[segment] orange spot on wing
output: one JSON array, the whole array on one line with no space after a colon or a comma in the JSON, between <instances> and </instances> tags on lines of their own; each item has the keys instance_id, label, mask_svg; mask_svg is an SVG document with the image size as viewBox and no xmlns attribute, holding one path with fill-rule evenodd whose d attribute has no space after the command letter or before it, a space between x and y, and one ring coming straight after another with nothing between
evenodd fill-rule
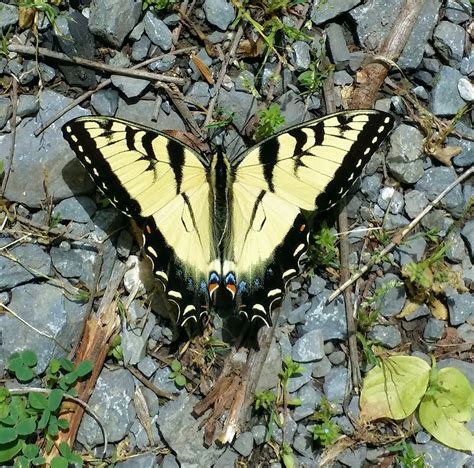
<instances>
[{"instance_id":1,"label":"orange spot on wing","mask_svg":"<svg viewBox=\"0 0 474 468\"><path fill-rule=\"evenodd\" d=\"M299 227L300 232L303 232L305 230L306 226L307 225L304 224L300 225L300 229Z\"/></svg>"},{"instance_id":2,"label":"orange spot on wing","mask_svg":"<svg viewBox=\"0 0 474 468\"><path fill-rule=\"evenodd\" d=\"M209 284L208 287L209 294L211 297L213 293L219 288L219 284L215 283L211 283L213 284Z\"/></svg>"},{"instance_id":3,"label":"orange spot on wing","mask_svg":"<svg viewBox=\"0 0 474 468\"><path fill-rule=\"evenodd\" d=\"M145 231L149 234L151 234L151 228L148 224L145 228Z\"/></svg>"},{"instance_id":4,"label":"orange spot on wing","mask_svg":"<svg viewBox=\"0 0 474 468\"><path fill-rule=\"evenodd\" d=\"M236 293L236 289L237 290L235 285L233 284L228 284L227 286L226 284L226 288L232 295L232 297L234 297Z\"/></svg>"}]
</instances>

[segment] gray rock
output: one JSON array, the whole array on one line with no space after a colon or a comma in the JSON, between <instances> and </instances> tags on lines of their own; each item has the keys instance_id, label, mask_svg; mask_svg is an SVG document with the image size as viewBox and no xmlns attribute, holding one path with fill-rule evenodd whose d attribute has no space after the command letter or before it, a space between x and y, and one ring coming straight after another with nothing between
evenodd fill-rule
<instances>
[{"instance_id":1,"label":"gray rock","mask_svg":"<svg viewBox=\"0 0 474 468\"><path fill-rule=\"evenodd\" d=\"M291 378L289 379L287 389L289 393L293 393L300 389L304 385L311 381L312 377L312 374L314 363L305 363L303 366L303 370L300 374L296 374Z\"/></svg>"},{"instance_id":2,"label":"gray rock","mask_svg":"<svg viewBox=\"0 0 474 468\"><path fill-rule=\"evenodd\" d=\"M282 369L282 360L283 358L280 346L277 345L275 339L272 342L267 356L258 382L256 387L256 391L263 391L268 390L275 387L278 383L278 376Z\"/></svg>"},{"instance_id":3,"label":"gray rock","mask_svg":"<svg viewBox=\"0 0 474 468\"><path fill-rule=\"evenodd\" d=\"M423 85L429 87L430 89L433 83L433 76L428 72L424 70L419 70L414 74L414 78Z\"/></svg>"},{"instance_id":4,"label":"gray rock","mask_svg":"<svg viewBox=\"0 0 474 468\"><path fill-rule=\"evenodd\" d=\"M217 467L228 468L233 468L235 465L239 457L239 454L235 452L232 448L228 447L220 457L219 457L214 465L217 468Z\"/></svg>"},{"instance_id":5,"label":"gray rock","mask_svg":"<svg viewBox=\"0 0 474 468\"><path fill-rule=\"evenodd\" d=\"M412 91L418 98L423 100L428 101L430 96L429 95L425 88L422 86L417 86L413 88Z\"/></svg>"},{"instance_id":6,"label":"gray rock","mask_svg":"<svg viewBox=\"0 0 474 468\"><path fill-rule=\"evenodd\" d=\"M433 167L427 170L422 177L415 185L416 190L420 191L425 193L430 201L432 201L447 187L456 180L457 176L455 170L451 167L443 167ZM439 205L449 211L453 216L458 217L460 216L464 208L464 201L461 187L457 184L439 203Z\"/></svg>"},{"instance_id":7,"label":"gray rock","mask_svg":"<svg viewBox=\"0 0 474 468\"><path fill-rule=\"evenodd\" d=\"M466 251L465 245L462 239L458 230L455 230L450 233L446 239L447 243L446 257L453 263L461 263L466 257L467 252Z\"/></svg>"},{"instance_id":8,"label":"gray rock","mask_svg":"<svg viewBox=\"0 0 474 468\"><path fill-rule=\"evenodd\" d=\"M313 408L313 410L318 407L323 397L323 395L321 391L315 387L313 383L309 382L303 386L299 389L296 395L301 401L304 406Z\"/></svg>"},{"instance_id":9,"label":"gray rock","mask_svg":"<svg viewBox=\"0 0 474 468\"><path fill-rule=\"evenodd\" d=\"M422 218L421 223L424 228L428 230L434 229L439 237L443 238L447 233L454 221L444 210L437 210L435 209L428 213Z\"/></svg>"},{"instance_id":10,"label":"gray rock","mask_svg":"<svg viewBox=\"0 0 474 468\"><path fill-rule=\"evenodd\" d=\"M288 319L288 323L292 324L293 325L299 323L304 323L306 315L306 311L311 307L311 302L305 302L290 313Z\"/></svg>"},{"instance_id":11,"label":"gray rock","mask_svg":"<svg viewBox=\"0 0 474 468\"><path fill-rule=\"evenodd\" d=\"M217 102L220 107L224 109L230 109L234 112L233 123L239 132L243 132L245 127L249 121L250 118L256 113L257 105L255 98L249 93L232 90L228 91L221 89L218 98Z\"/></svg>"},{"instance_id":12,"label":"gray rock","mask_svg":"<svg viewBox=\"0 0 474 468\"><path fill-rule=\"evenodd\" d=\"M416 454L424 454L426 460L428 460L432 468L460 467L467 466L464 464L470 456L466 453L452 449L433 440L430 441L422 445L412 444L413 449Z\"/></svg>"},{"instance_id":13,"label":"gray rock","mask_svg":"<svg viewBox=\"0 0 474 468\"><path fill-rule=\"evenodd\" d=\"M460 294L455 291L450 291L447 299L447 303L449 312L449 316L450 324L454 326L460 325L467 321L470 316L474 315L474 297L470 293L466 293Z\"/></svg>"},{"instance_id":14,"label":"gray rock","mask_svg":"<svg viewBox=\"0 0 474 468\"><path fill-rule=\"evenodd\" d=\"M15 26L19 18L18 9L16 6L3 3L0 7L0 31L6 32L10 26Z\"/></svg>"},{"instance_id":15,"label":"gray rock","mask_svg":"<svg viewBox=\"0 0 474 468\"><path fill-rule=\"evenodd\" d=\"M337 460L344 464L344 465L348 466L352 468L356 468L364 466L364 462L366 458L367 452L367 446L361 446L355 449L348 448L344 450L337 456Z\"/></svg>"},{"instance_id":16,"label":"gray rock","mask_svg":"<svg viewBox=\"0 0 474 468\"><path fill-rule=\"evenodd\" d=\"M316 0L313 4L313 8L311 14L311 19L316 25L320 25L331 19L335 18L341 14L348 11L352 9L362 1L360 0L347 0L342 2L337 0Z\"/></svg>"},{"instance_id":17,"label":"gray rock","mask_svg":"<svg viewBox=\"0 0 474 468\"><path fill-rule=\"evenodd\" d=\"M158 466L156 463L156 456L153 453L135 456L125 461L117 463L114 466L117 468L154 468ZM169 468L175 468L171 465L165 465ZM164 463L161 468L165 467ZM177 464L176 468L179 468ZM166 455L169 456L171 457L171 455Z\"/></svg>"},{"instance_id":18,"label":"gray rock","mask_svg":"<svg viewBox=\"0 0 474 468\"><path fill-rule=\"evenodd\" d=\"M22 284L32 281L36 277L33 272L37 272L41 275L49 275L51 268L51 261L49 257L38 244L31 244L17 245L5 250L18 260L17 262L9 259L4 256L0 256L0 290L10 289ZM14 239L4 238L0 240L0 245L3 247L9 244Z\"/></svg>"},{"instance_id":19,"label":"gray rock","mask_svg":"<svg viewBox=\"0 0 474 468\"><path fill-rule=\"evenodd\" d=\"M207 21L211 24L215 26L224 31L226 31L229 26L235 18L235 12L232 4L225 0L205 0L203 6Z\"/></svg>"},{"instance_id":20,"label":"gray rock","mask_svg":"<svg viewBox=\"0 0 474 468\"><path fill-rule=\"evenodd\" d=\"M390 148L386 159L387 167L394 178L403 183L413 184L423 176L423 164L422 160L423 148L423 135L416 128L403 124L393 131L390 137Z\"/></svg>"},{"instance_id":21,"label":"gray rock","mask_svg":"<svg viewBox=\"0 0 474 468\"><path fill-rule=\"evenodd\" d=\"M310 284L308 288L308 292L309 294L314 296L320 293L324 290L326 283L326 281L322 278L316 275L315 275L311 277Z\"/></svg>"},{"instance_id":22,"label":"gray rock","mask_svg":"<svg viewBox=\"0 0 474 468\"><path fill-rule=\"evenodd\" d=\"M88 403L93 412L100 417L110 442L117 442L123 439L127 434L133 422L135 416L135 412L132 401L134 394L134 381L132 376L126 369L110 370L104 367L98 379ZM90 416L86 412L80 425L77 438L82 445L93 447L103 443L103 438L101 430L97 422Z\"/></svg>"},{"instance_id":23,"label":"gray rock","mask_svg":"<svg viewBox=\"0 0 474 468\"><path fill-rule=\"evenodd\" d=\"M129 39L132 41L137 41L141 39L143 35L145 28L144 22L142 20L141 22L137 24L129 35Z\"/></svg>"},{"instance_id":24,"label":"gray rock","mask_svg":"<svg viewBox=\"0 0 474 468\"><path fill-rule=\"evenodd\" d=\"M321 105L321 97L318 93L313 93L309 98L308 105L307 109L312 112L317 110L320 109Z\"/></svg>"},{"instance_id":25,"label":"gray rock","mask_svg":"<svg viewBox=\"0 0 474 468\"><path fill-rule=\"evenodd\" d=\"M251 431L256 445L260 445L264 443L265 439L266 431L266 427L263 425L257 425L253 427L252 427Z\"/></svg>"},{"instance_id":26,"label":"gray rock","mask_svg":"<svg viewBox=\"0 0 474 468\"><path fill-rule=\"evenodd\" d=\"M339 24L335 23L330 23L326 28L326 30L328 45L332 60L336 67L336 70L341 70L345 68L349 63L351 55L348 49L344 35L343 28Z\"/></svg>"},{"instance_id":27,"label":"gray rock","mask_svg":"<svg viewBox=\"0 0 474 468\"><path fill-rule=\"evenodd\" d=\"M69 243L64 242L58 247L51 247L50 253L53 264L56 270L65 278L79 278L83 272L83 264L81 255L75 250L71 250Z\"/></svg>"},{"instance_id":28,"label":"gray rock","mask_svg":"<svg viewBox=\"0 0 474 468\"><path fill-rule=\"evenodd\" d=\"M163 20L167 26L175 27L176 26L180 23L181 19L180 15L179 15L175 13L170 13L172 14L167 15Z\"/></svg>"},{"instance_id":29,"label":"gray rock","mask_svg":"<svg viewBox=\"0 0 474 468\"><path fill-rule=\"evenodd\" d=\"M344 70L339 70L341 71L336 71L334 74L333 81L334 79L334 84L338 86L342 86L349 85L353 83L353 77L350 75Z\"/></svg>"},{"instance_id":30,"label":"gray rock","mask_svg":"<svg viewBox=\"0 0 474 468\"><path fill-rule=\"evenodd\" d=\"M130 316L131 324L123 320L121 333L122 341L123 357L125 364L134 365L143 360L146 354L147 342L151 332L156 322L155 314L147 313L144 309L134 301L128 311ZM144 316L140 316L142 312Z\"/></svg>"},{"instance_id":31,"label":"gray rock","mask_svg":"<svg viewBox=\"0 0 474 468\"><path fill-rule=\"evenodd\" d=\"M176 112L172 111L168 113L164 112L161 108L156 122L151 119L154 113L155 104L154 101L150 101L140 100L133 104L127 104L124 100L120 99L116 115L117 117L132 121L159 130L172 129L186 131L186 127L182 120Z\"/></svg>"},{"instance_id":32,"label":"gray rock","mask_svg":"<svg viewBox=\"0 0 474 468\"><path fill-rule=\"evenodd\" d=\"M29 349L35 352L38 357L37 373L43 373L52 358L62 358L67 356L68 351L76 345L81 333L86 312L85 304L75 302L68 299L61 288L45 283L40 284L27 284L11 289L11 298L9 306L19 317L29 324L28 326L9 314L0 314L0 328L2 332L2 354L0 358L0 368L1 361L14 352ZM30 327L38 329L53 337L53 339L39 334Z\"/></svg>"},{"instance_id":33,"label":"gray rock","mask_svg":"<svg viewBox=\"0 0 474 468\"><path fill-rule=\"evenodd\" d=\"M350 52L349 65L349 67L352 72L356 72L362 65L366 57L366 56L365 52L361 51Z\"/></svg>"},{"instance_id":34,"label":"gray rock","mask_svg":"<svg viewBox=\"0 0 474 468\"><path fill-rule=\"evenodd\" d=\"M431 436L427 433L423 431L418 431L415 436L415 439L417 443L421 444L425 444L431 440Z\"/></svg>"},{"instance_id":35,"label":"gray rock","mask_svg":"<svg viewBox=\"0 0 474 468\"><path fill-rule=\"evenodd\" d=\"M151 358L151 357L147 355L136 365L138 369L145 377L150 378L159 367L159 366L156 361Z\"/></svg>"},{"instance_id":36,"label":"gray rock","mask_svg":"<svg viewBox=\"0 0 474 468\"><path fill-rule=\"evenodd\" d=\"M291 446L294 437L297 429L297 424L289 414L285 420L285 424L282 429L275 425L273 434L273 438L277 444L281 445L285 441ZM284 437L283 435L283 429L284 430Z\"/></svg>"},{"instance_id":37,"label":"gray rock","mask_svg":"<svg viewBox=\"0 0 474 468\"><path fill-rule=\"evenodd\" d=\"M465 32L462 27L449 21L441 21L435 29L433 33L434 45L438 52L449 65L457 68L463 56L465 37Z\"/></svg>"},{"instance_id":38,"label":"gray rock","mask_svg":"<svg viewBox=\"0 0 474 468\"><path fill-rule=\"evenodd\" d=\"M426 70L430 72L435 74L439 72L441 68L441 64L439 60L435 58L424 58L423 61L423 65Z\"/></svg>"},{"instance_id":39,"label":"gray rock","mask_svg":"<svg viewBox=\"0 0 474 468\"><path fill-rule=\"evenodd\" d=\"M297 362L308 362L320 360L324 357L324 347L323 338L319 330L313 330L304 335L297 340L293 346L292 353L292 359Z\"/></svg>"},{"instance_id":40,"label":"gray rock","mask_svg":"<svg viewBox=\"0 0 474 468\"><path fill-rule=\"evenodd\" d=\"M194 464L198 461L197 467L201 468L212 466L224 451L226 447L218 448L214 443L209 447L204 447L203 438L202 418L196 420L192 414L194 405L200 401L194 395L182 394L175 400L170 401L166 403L160 408L159 419L159 426L161 434L170 448L177 454L177 458L182 467L183 463Z\"/></svg>"},{"instance_id":41,"label":"gray rock","mask_svg":"<svg viewBox=\"0 0 474 468\"><path fill-rule=\"evenodd\" d=\"M135 420L129 430L129 431L134 437L130 439L134 442L133 446L140 450L144 450L149 447L159 445L161 441L157 425L153 423L155 422L157 418L152 418L151 423L151 435L146 431L141 423L137 420Z\"/></svg>"},{"instance_id":42,"label":"gray rock","mask_svg":"<svg viewBox=\"0 0 474 468\"><path fill-rule=\"evenodd\" d=\"M386 0L371 0L351 10L349 14L356 23L357 35L360 43L370 50L375 50L383 41L399 12L402 2L399 0L390 1Z\"/></svg>"},{"instance_id":43,"label":"gray rock","mask_svg":"<svg viewBox=\"0 0 474 468\"><path fill-rule=\"evenodd\" d=\"M208 105L210 98L210 91L209 86L206 82L202 81L194 82L189 89L186 94L187 98L192 102L190 103L195 103L204 108Z\"/></svg>"},{"instance_id":44,"label":"gray rock","mask_svg":"<svg viewBox=\"0 0 474 468\"><path fill-rule=\"evenodd\" d=\"M459 94L464 101L469 102L469 103L474 102L474 87L470 81L467 78L461 77L458 82L458 86L457 86Z\"/></svg>"},{"instance_id":45,"label":"gray rock","mask_svg":"<svg viewBox=\"0 0 474 468\"><path fill-rule=\"evenodd\" d=\"M471 259L473 259L474 261L474 220L470 220L465 224L461 231L461 235L465 242L468 249L470 253Z\"/></svg>"},{"instance_id":46,"label":"gray rock","mask_svg":"<svg viewBox=\"0 0 474 468\"><path fill-rule=\"evenodd\" d=\"M119 97L119 94L117 90L110 88L106 89L100 90L92 95L91 99L91 103L94 108L99 115L113 116L117 110Z\"/></svg>"},{"instance_id":47,"label":"gray rock","mask_svg":"<svg viewBox=\"0 0 474 468\"><path fill-rule=\"evenodd\" d=\"M132 47L132 59L137 62L140 62L146 59L151 45L151 40L145 35L135 42Z\"/></svg>"},{"instance_id":48,"label":"gray rock","mask_svg":"<svg viewBox=\"0 0 474 468\"><path fill-rule=\"evenodd\" d=\"M38 98L34 95L23 94L19 96L17 111L17 116L22 117L28 116L37 113L39 110L40 106Z\"/></svg>"},{"instance_id":49,"label":"gray rock","mask_svg":"<svg viewBox=\"0 0 474 468\"><path fill-rule=\"evenodd\" d=\"M16 201L31 207L40 207L41 203L46 197L45 184L48 188L48 192L52 197L53 203L76 194L85 193L92 190L93 184L88 175L61 134L60 129L63 124L74 117L88 114L85 110L77 106L45 130L38 138L32 137L34 131L50 118L68 105L72 100L52 91L46 89L39 95L40 105L40 112L33 118L25 118L17 128L15 155L15 171L11 173L5 196L9 201ZM2 134L0 138L0 160L5 161L9 151L11 140L11 134ZM47 173L47 182L44 180Z\"/></svg>"},{"instance_id":50,"label":"gray rock","mask_svg":"<svg viewBox=\"0 0 474 468\"><path fill-rule=\"evenodd\" d=\"M250 92L255 86L255 76L251 71L247 70L242 70L239 74L235 80L235 90L238 91Z\"/></svg>"},{"instance_id":51,"label":"gray rock","mask_svg":"<svg viewBox=\"0 0 474 468\"><path fill-rule=\"evenodd\" d=\"M412 190L405 194L405 211L411 220L412 219L419 215L428 204L429 202L428 198L425 193L417 190Z\"/></svg>"},{"instance_id":52,"label":"gray rock","mask_svg":"<svg viewBox=\"0 0 474 468\"><path fill-rule=\"evenodd\" d=\"M138 0L93 0L90 7L89 28L92 33L111 45L118 48L122 45L126 37L132 30L138 22L142 8L142 2Z\"/></svg>"},{"instance_id":53,"label":"gray rock","mask_svg":"<svg viewBox=\"0 0 474 468\"><path fill-rule=\"evenodd\" d=\"M109 65L114 67L123 68L128 68L130 65L130 59L127 55L120 51L116 51L114 55L108 62Z\"/></svg>"},{"instance_id":54,"label":"gray rock","mask_svg":"<svg viewBox=\"0 0 474 468\"><path fill-rule=\"evenodd\" d=\"M400 313L406 301L406 292L404 286L392 287L397 282L401 282L399 277L392 273L387 273L382 277L376 279L375 283L376 291L382 288L386 291L384 294L379 292L380 296L376 301L376 307L384 317L392 317Z\"/></svg>"},{"instance_id":55,"label":"gray rock","mask_svg":"<svg viewBox=\"0 0 474 468\"><path fill-rule=\"evenodd\" d=\"M218 31L214 31L206 37L211 44L218 44L223 42L228 38L228 34L224 32Z\"/></svg>"},{"instance_id":56,"label":"gray rock","mask_svg":"<svg viewBox=\"0 0 474 468\"><path fill-rule=\"evenodd\" d=\"M300 454L307 457L310 461L306 464L301 463L299 466L304 467L310 467L314 466L313 443L313 439L311 435L310 435L307 430L305 434L297 434L294 440L293 445L293 449L297 451Z\"/></svg>"},{"instance_id":57,"label":"gray rock","mask_svg":"<svg viewBox=\"0 0 474 468\"><path fill-rule=\"evenodd\" d=\"M153 71L161 73L164 72L171 70L174 66L176 62L176 56L172 54L166 54L159 59L152 63L148 65L148 68Z\"/></svg>"},{"instance_id":58,"label":"gray rock","mask_svg":"<svg viewBox=\"0 0 474 468\"><path fill-rule=\"evenodd\" d=\"M472 6L469 0L447 0L445 8L445 17L452 22L458 24L462 23L469 20L472 15Z\"/></svg>"},{"instance_id":59,"label":"gray rock","mask_svg":"<svg viewBox=\"0 0 474 468\"><path fill-rule=\"evenodd\" d=\"M78 196L65 199L55 206L52 212L53 216L58 216L62 220L70 221L71 220L80 223L86 223L90 221L97 209L95 202L90 198L85 196Z\"/></svg>"},{"instance_id":60,"label":"gray rock","mask_svg":"<svg viewBox=\"0 0 474 468\"><path fill-rule=\"evenodd\" d=\"M59 31L56 35L55 40L59 46L60 50L68 56L78 56L93 60L95 53L95 40L88 27L88 21L82 14L77 11L72 10L68 15L69 19L61 15L56 18L56 27ZM76 65L62 62L58 62L58 66L70 86L78 86L84 89L88 89L96 85L96 76L94 70Z\"/></svg>"},{"instance_id":61,"label":"gray rock","mask_svg":"<svg viewBox=\"0 0 474 468\"><path fill-rule=\"evenodd\" d=\"M457 83L462 76L459 71L448 66L442 66L432 90L432 94L431 111L437 116L451 116L456 114L465 104L459 93L457 86L453 86L453 83Z\"/></svg>"},{"instance_id":62,"label":"gray rock","mask_svg":"<svg viewBox=\"0 0 474 468\"><path fill-rule=\"evenodd\" d=\"M423 338L427 341L432 342L439 340L443 336L446 325L444 321L433 318L430 318L427 323L424 330L423 334Z\"/></svg>"},{"instance_id":63,"label":"gray rock","mask_svg":"<svg viewBox=\"0 0 474 468\"><path fill-rule=\"evenodd\" d=\"M169 366L163 368L159 368L155 373L152 381L155 386L160 390L164 392L171 393L186 393L184 388L178 388L176 385L174 380L170 377L172 372Z\"/></svg>"},{"instance_id":64,"label":"gray rock","mask_svg":"<svg viewBox=\"0 0 474 468\"><path fill-rule=\"evenodd\" d=\"M172 44L172 34L169 28L163 21L159 19L149 10L146 14L144 20L145 27L145 31L150 41L159 47L164 51L170 51Z\"/></svg>"},{"instance_id":65,"label":"gray rock","mask_svg":"<svg viewBox=\"0 0 474 468\"><path fill-rule=\"evenodd\" d=\"M11 100L9 98L3 97L0 96L0 129L2 129L6 125L12 114ZM0 145L1 143L1 138L0 140Z\"/></svg>"},{"instance_id":66,"label":"gray rock","mask_svg":"<svg viewBox=\"0 0 474 468\"><path fill-rule=\"evenodd\" d=\"M398 246L394 251L394 256L398 263L402 266L408 264L406 263L415 262L416 263L422 261L426 248L427 242L423 237L415 235Z\"/></svg>"},{"instance_id":67,"label":"gray rock","mask_svg":"<svg viewBox=\"0 0 474 468\"><path fill-rule=\"evenodd\" d=\"M328 358L332 365L336 366L344 364L344 363L346 359L346 354L342 351L335 351L330 354Z\"/></svg>"},{"instance_id":68,"label":"gray rock","mask_svg":"<svg viewBox=\"0 0 474 468\"><path fill-rule=\"evenodd\" d=\"M377 173L373 174L374 175L363 177L361 180L360 189L362 193L366 196L368 200L372 202L376 202L378 198L380 190L382 186L382 175Z\"/></svg>"},{"instance_id":69,"label":"gray rock","mask_svg":"<svg viewBox=\"0 0 474 468\"><path fill-rule=\"evenodd\" d=\"M50 83L55 78L56 74L56 70L48 65L43 63L39 63L38 65L39 73L40 76L42 81L46 83Z\"/></svg>"},{"instance_id":70,"label":"gray rock","mask_svg":"<svg viewBox=\"0 0 474 468\"><path fill-rule=\"evenodd\" d=\"M344 310L343 298L338 298L327 305L325 305L326 298L329 296L329 291L325 292L312 298L312 303L311 308L307 311L305 323L297 326L298 332L301 335L317 329L321 330L324 340L328 340L337 339L344 340L346 336L346 322Z\"/></svg>"},{"instance_id":71,"label":"gray rock","mask_svg":"<svg viewBox=\"0 0 474 468\"><path fill-rule=\"evenodd\" d=\"M396 229L404 227L408 225L409 224L409 220L403 216L404 215L398 214L395 215L388 213L385 218L384 228L388 230Z\"/></svg>"},{"instance_id":72,"label":"gray rock","mask_svg":"<svg viewBox=\"0 0 474 468\"><path fill-rule=\"evenodd\" d=\"M312 118L310 114L306 112L305 104L304 101L299 94L294 92L295 91L290 90L278 98L277 103L280 106L281 114L285 119L283 126L279 130L295 125L311 118Z\"/></svg>"},{"instance_id":73,"label":"gray rock","mask_svg":"<svg viewBox=\"0 0 474 468\"><path fill-rule=\"evenodd\" d=\"M402 69L413 69L418 68L423 58L423 54L425 47L432 36L433 29L438 21L438 14L441 3L439 0L428 0L424 2L408 40L397 62Z\"/></svg>"},{"instance_id":74,"label":"gray rock","mask_svg":"<svg viewBox=\"0 0 474 468\"><path fill-rule=\"evenodd\" d=\"M392 187L384 186L380 191L377 202L381 209L385 210L389 209L390 213L394 214L398 214L402 211L404 206L404 202L403 195Z\"/></svg>"},{"instance_id":75,"label":"gray rock","mask_svg":"<svg viewBox=\"0 0 474 468\"><path fill-rule=\"evenodd\" d=\"M112 83L115 87L119 89L127 98L133 98L137 97L143 93L146 88L150 85L150 81L125 76L115 75L111 76Z\"/></svg>"},{"instance_id":76,"label":"gray rock","mask_svg":"<svg viewBox=\"0 0 474 468\"><path fill-rule=\"evenodd\" d=\"M290 57L290 62L295 68L298 72L307 70L309 68L311 61L310 50L310 46L307 42L299 41L295 41L292 46Z\"/></svg>"},{"instance_id":77,"label":"gray rock","mask_svg":"<svg viewBox=\"0 0 474 468\"><path fill-rule=\"evenodd\" d=\"M474 326L469 323L465 323L463 324L457 328L457 332L460 338L464 340L466 343L470 343L474 342Z\"/></svg>"},{"instance_id":78,"label":"gray rock","mask_svg":"<svg viewBox=\"0 0 474 468\"><path fill-rule=\"evenodd\" d=\"M348 381L348 370L343 367L333 367L325 378L323 387L325 395L329 401L342 404L344 400L346 392Z\"/></svg>"},{"instance_id":79,"label":"gray rock","mask_svg":"<svg viewBox=\"0 0 474 468\"><path fill-rule=\"evenodd\" d=\"M241 455L247 458L251 453L253 449L253 443L254 441L252 432L248 431L242 433L238 436L233 444L233 448Z\"/></svg>"},{"instance_id":80,"label":"gray rock","mask_svg":"<svg viewBox=\"0 0 474 468\"><path fill-rule=\"evenodd\" d=\"M471 77L474 75L474 51L469 54L469 56L463 58L461 62L460 70L462 74Z\"/></svg>"},{"instance_id":81,"label":"gray rock","mask_svg":"<svg viewBox=\"0 0 474 468\"><path fill-rule=\"evenodd\" d=\"M312 372L313 377L317 379L323 377L325 377L330 371L332 367L331 363L327 357L323 357L319 362L314 363L313 370L313 374Z\"/></svg>"},{"instance_id":82,"label":"gray rock","mask_svg":"<svg viewBox=\"0 0 474 468\"><path fill-rule=\"evenodd\" d=\"M391 349L395 348L401 344L401 336L400 332L396 326L389 326L375 325L370 331L368 335L371 340L377 341L381 343L385 347Z\"/></svg>"}]
</instances>

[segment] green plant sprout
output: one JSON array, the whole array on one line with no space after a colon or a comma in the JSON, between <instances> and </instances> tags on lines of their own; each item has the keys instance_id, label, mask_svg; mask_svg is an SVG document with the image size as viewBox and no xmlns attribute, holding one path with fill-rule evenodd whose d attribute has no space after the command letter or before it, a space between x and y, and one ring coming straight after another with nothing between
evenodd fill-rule
<instances>
[{"instance_id":1,"label":"green plant sprout","mask_svg":"<svg viewBox=\"0 0 474 468\"><path fill-rule=\"evenodd\" d=\"M272 103L267 109L263 109L258 112L259 122L254 134L254 138L257 142L262 140L274 134L278 128L285 123L285 118L282 116L280 108L276 103Z\"/></svg>"},{"instance_id":2,"label":"green plant sprout","mask_svg":"<svg viewBox=\"0 0 474 468\"><path fill-rule=\"evenodd\" d=\"M313 440L318 442L323 447L327 447L333 444L341 434L339 427L333 422L331 420L333 412L331 404L327 398L322 398L320 405L320 410L314 413L311 419L319 422L313 426Z\"/></svg>"},{"instance_id":3,"label":"green plant sprout","mask_svg":"<svg viewBox=\"0 0 474 468\"><path fill-rule=\"evenodd\" d=\"M183 374L182 371L182 367L181 363L177 360L176 359L171 362L171 366L170 366L172 371L169 376L170 379L174 380L175 383L177 387L184 387L186 384L186 378Z\"/></svg>"},{"instance_id":4,"label":"green plant sprout","mask_svg":"<svg viewBox=\"0 0 474 468\"><path fill-rule=\"evenodd\" d=\"M337 268L339 264L338 260L339 254L337 246L337 238L332 229L328 226L326 222L323 222L319 230L313 234L313 241L310 246L309 251L309 256L312 264L322 268L328 267Z\"/></svg>"},{"instance_id":5,"label":"green plant sprout","mask_svg":"<svg viewBox=\"0 0 474 468\"><path fill-rule=\"evenodd\" d=\"M90 373L92 366L89 361L84 361L75 368L73 363L66 359L53 359L41 380L49 387L39 391L25 388L23 393L12 393L4 387L0 388L0 463L13 464L18 467L26 467L43 465L45 461L38 445L41 440L46 441L44 453L50 452L60 431L69 430L69 423L60 417L61 404L66 396L76 394L73 387L77 381ZM38 360L34 352L27 350L10 355L7 368L20 382L29 382L37 375L34 368ZM51 467L58 468L64 468L70 464L83 465L81 457L73 452L67 444L61 443L59 447L59 455L54 457L51 462Z\"/></svg>"},{"instance_id":6,"label":"green plant sprout","mask_svg":"<svg viewBox=\"0 0 474 468\"><path fill-rule=\"evenodd\" d=\"M402 468L425 468L426 465L425 462L424 454L415 454L413 447L405 441L404 441L387 448L389 452L397 454L395 458L396 462L398 462Z\"/></svg>"}]
</instances>

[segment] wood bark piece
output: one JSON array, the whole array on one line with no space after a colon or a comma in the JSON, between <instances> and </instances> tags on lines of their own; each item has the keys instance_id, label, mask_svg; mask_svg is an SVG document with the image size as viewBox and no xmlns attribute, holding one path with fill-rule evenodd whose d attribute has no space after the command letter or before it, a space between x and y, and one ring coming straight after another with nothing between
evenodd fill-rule
<instances>
[{"instance_id":1,"label":"wood bark piece","mask_svg":"<svg viewBox=\"0 0 474 468\"><path fill-rule=\"evenodd\" d=\"M391 30L379 51L379 55L390 61L396 61L405 47L424 2L420 0L406 0L404 5L400 8L399 14ZM370 63L362 68L357 74L358 80L358 85L353 92L350 104L350 108L355 109L362 109L371 107L382 84L388 73L389 66L386 62L380 61Z\"/></svg>"},{"instance_id":2,"label":"wood bark piece","mask_svg":"<svg viewBox=\"0 0 474 468\"><path fill-rule=\"evenodd\" d=\"M82 339L74 360L76 366L81 362L88 360L92 362L93 367L91 375L79 382L75 387L80 400L87 402L94 389L106 358L110 343L119 330L120 321L116 309L116 294L127 267L117 260L107 287L97 312L92 314L87 321L85 327ZM60 442L65 442L72 448L85 410L79 406L71 407L69 402L61 407L61 417L69 422L69 430L65 432L60 432L54 448L46 458L46 464L49 465L53 457L58 455L57 448Z\"/></svg>"}]
</instances>

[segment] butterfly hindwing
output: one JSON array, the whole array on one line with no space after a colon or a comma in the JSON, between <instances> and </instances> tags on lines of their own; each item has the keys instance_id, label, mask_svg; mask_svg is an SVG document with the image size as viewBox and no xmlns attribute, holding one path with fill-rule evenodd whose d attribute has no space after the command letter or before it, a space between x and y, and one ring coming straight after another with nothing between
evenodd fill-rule
<instances>
[{"instance_id":1,"label":"butterfly hindwing","mask_svg":"<svg viewBox=\"0 0 474 468\"><path fill-rule=\"evenodd\" d=\"M320 212L329 208L342 198L360 175L363 168L383 140L393 128L394 119L388 114L377 111L349 111L331 115L293 127L270 138L251 148L236 159L233 165L233 186L231 236L232 242L228 247L227 254L244 297L253 291L262 300L248 303L244 310L251 320L258 318L269 324L271 311L278 303L267 293L284 291L288 281L298 274L298 261L307 249L307 229L301 215L301 210ZM268 294L258 292L260 288ZM247 219L247 225L242 219Z\"/></svg>"},{"instance_id":2,"label":"butterfly hindwing","mask_svg":"<svg viewBox=\"0 0 474 468\"><path fill-rule=\"evenodd\" d=\"M166 289L168 298L177 304L180 312L179 321L200 315L199 305L188 304L200 284L207 281L209 263L217 256L212 236L210 193L207 165L194 151L174 139L152 129L121 120L104 117L81 117L68 122L63 128L64 136L97 185L116 207L145 226L144 231L144 250L153 263L154 274ZM191 288L195 289L192 294L186 292Z\"/></svg>"}]
</instances>

